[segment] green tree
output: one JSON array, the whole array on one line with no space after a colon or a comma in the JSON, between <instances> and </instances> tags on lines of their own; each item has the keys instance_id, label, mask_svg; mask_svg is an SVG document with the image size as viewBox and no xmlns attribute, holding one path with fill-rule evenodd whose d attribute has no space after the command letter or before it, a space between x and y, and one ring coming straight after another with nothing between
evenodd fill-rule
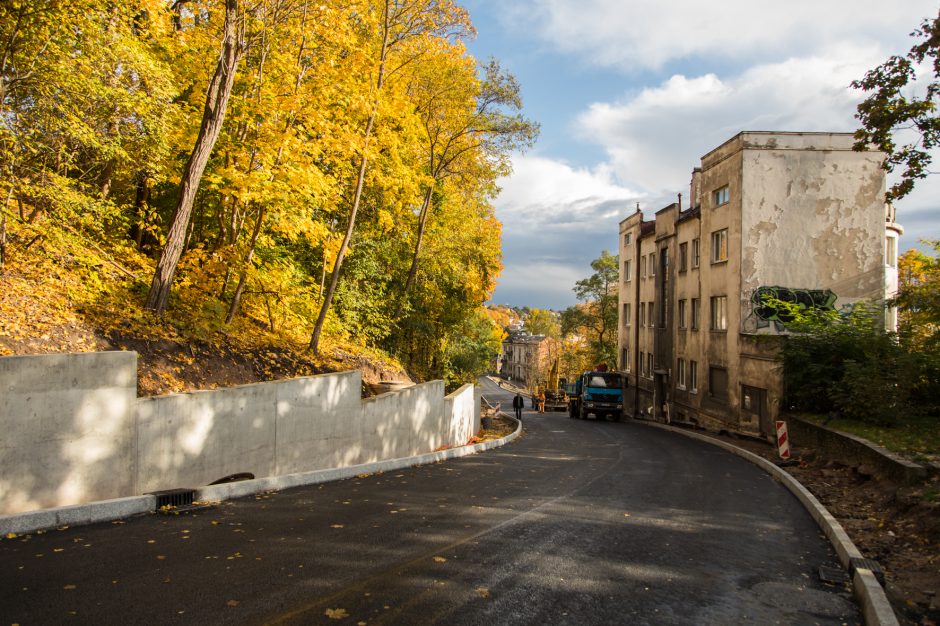
<instances>
[{"instance_id":1,"label":"green tree","mask_svg":"<svg viewBox=\"0 0 940 626\"><path fill-rule=\"evenodd\" d=\"M889 173L902 166L901 179L888 190L886 197L889 201L900 199L910 193L917 180L927 177L932 159L930 152L940 144L940 120L937 116L938 97L940 92L940 15L926 20L911 35L920 39L905 56L892 56L881 65L867 73L863 79L854 81L851 86L871 94L857 107L857 116L863 127L855 132L857 150L865 150L872 143L888 155L882 167ZM912 89L919 67L928 61L932 77L923 90L923 97L918 97ZM910 143L896 144L898 137L911 138Z\"/></svg>"},{"instance_id":2,"label":"green tree","mask_svg":"<svg viewBox=\"0 0 940 626\"><path fill-rule=\"evenodd\" d=\"M836 412L851 419L890 426L911 409L911 393L916 384L919 359L905 351L892 334L883 331L883 306L860 302L840 312L823 309L805 309L796 304L773 300L771 305L786 311L792 321L787 323L788 334L781 352L786 390L786 406L791 409L810 412Z\"/></svg>"},{"instance_id":3,"label":"green tree","mask_svg":"<svg viewBox=\"0 0 940 626\"><path fill-rule=\"evenodd\" d=\"M553 311L534 308L529 311L528 316L525 321L525 327L532 335L542 335L556 339L560 338L561 334L561 328L560 323Z\"/></svg>"},{"instance_id":4,"label":"green tree","mask_svg":"<svg viewBox=\"0 0 940 626\"><path fill-rule=\"evenodd\" d=\"M594 272L590 277L577 281L573 290L580 303L563 311L561 323L563 336L581 335L585 341L589 354L596 363L604 362L610 364L616 363L617 338L618 304L617 282L619 273L619 257L604 250L598 258L590 263Z\"/></svg>"}]
</instances>

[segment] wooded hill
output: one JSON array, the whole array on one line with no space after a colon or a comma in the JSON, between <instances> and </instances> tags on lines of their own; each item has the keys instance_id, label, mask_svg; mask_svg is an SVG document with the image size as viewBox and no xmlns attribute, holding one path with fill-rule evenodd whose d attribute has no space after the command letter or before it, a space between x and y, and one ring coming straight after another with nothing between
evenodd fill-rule
<instances>
[{"instance_id":1,"label":"wooded hill","mask_svg":"<svg viewBox=\"0 0 940 626\"><path fill-rule=\"evenodd\" d=\"M452 384L474 377L498 350L500 333L482 310L500 271L500 228L492 207L497 178L509 172L509 154L533 143L538 126L520 116L519 84L493 60L481 63L468 54L462 42L474 32L467 12L449 0L345 0L323 3L306 0L10 0L0 8L0 353L164 346L185 362L205 350L251 361L257 377L301 374L354 364L363 353L422 379L444 377ZM273 353L269 374L257 361Z\"/></svg>"}]
</instances>

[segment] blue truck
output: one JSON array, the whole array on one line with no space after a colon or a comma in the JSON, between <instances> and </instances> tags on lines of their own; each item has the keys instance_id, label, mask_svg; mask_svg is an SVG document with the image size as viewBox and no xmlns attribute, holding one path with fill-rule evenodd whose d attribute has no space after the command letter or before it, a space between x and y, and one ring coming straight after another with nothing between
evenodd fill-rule
<instances>
[{"instance_id":1,"label":"blue truck","mask_svg":"<svg viewBox=\"0 0 940 626\"><path fill-rule=\"evenodd\" d=\"M595 370L584 373L577 377L575 381L567 384L566 389L569 397L568 408L570 418L577 419L585 419L592 413L598 421L610 417L619 422L623 418L624 398L624 391L627 384L626 378L620 373L607 371L606 367L598 366Z\"/></svg>"}]
</instances>

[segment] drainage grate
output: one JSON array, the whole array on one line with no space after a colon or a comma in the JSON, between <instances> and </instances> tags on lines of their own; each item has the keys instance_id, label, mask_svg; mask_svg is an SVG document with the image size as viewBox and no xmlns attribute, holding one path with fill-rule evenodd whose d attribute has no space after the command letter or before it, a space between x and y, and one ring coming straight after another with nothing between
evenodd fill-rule
<instances>
[{"instance_id":1,"label":"drainage grate","mask_svg":"<svg viewBox=\"0 0 940 626\"><path fill-rule=\"evenodd\" d=\"M846 584L849 579L845 571L840 567L836 567L825 565L820 565L818 569L818 574L821 581L828 584Z\"/></svg>"},{"instance_id":2,"label":"drainage grate","mask_svg":"<svg viewBox=\"0 0 940 626\"><path fill-rule=\"evenodd\" d=\"M850 573L854 575L855 570L859 568L865 568L871 570L880 584L883 586L885 585L885 578L884 573L879 563L875 560L858 557L855 557L850 559L849 567Z\"/></svg>"},{"instance_id":3,"label":"drainage grate","mask_svg":"<svg viewBox=\"0 0 940 626\"><path fill-rule=\"evenodd\" d=\"M166 507L176 507L188 505L193 505L195 494L195 490L191 489L172 489L150 493L156 497L156 510L160 510Z\"/></svg>"}]
</instances>

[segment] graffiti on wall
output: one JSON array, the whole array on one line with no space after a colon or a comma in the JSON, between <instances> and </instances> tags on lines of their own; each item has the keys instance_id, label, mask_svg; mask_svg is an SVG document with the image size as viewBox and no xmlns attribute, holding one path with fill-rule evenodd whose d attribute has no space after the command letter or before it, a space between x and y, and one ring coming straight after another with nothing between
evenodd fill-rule
<instances>
[{"instance_id":1,"label":"graffiti on wall","mask_svg":"<svg viewBox=\"0 0 940 626\"><path fill-rule=\"evenodd\" d=\"M829 289L822 290L814 289L797 289L775 286L761 286L754 291L751 297L754 315L761 320L781 323L785 324L792 321L793 317L788 308L777 306L776 301L791 304L796 304L801 310L812 309L824 309L833 310L837 295Z\"/></svg>"}]
</instances>

